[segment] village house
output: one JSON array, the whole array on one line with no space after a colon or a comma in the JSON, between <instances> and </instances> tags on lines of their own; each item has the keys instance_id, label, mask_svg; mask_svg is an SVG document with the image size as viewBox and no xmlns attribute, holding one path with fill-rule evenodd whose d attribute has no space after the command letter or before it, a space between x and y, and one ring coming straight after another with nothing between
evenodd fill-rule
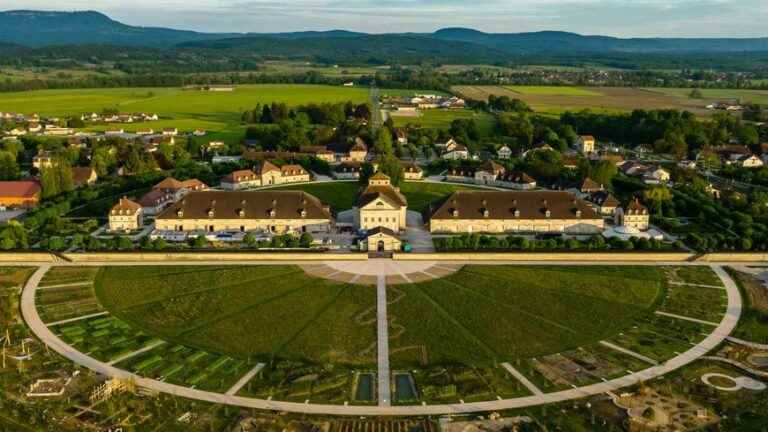
<instances>
[{"instance_id":1,"label":"village house","mask_svg":"<svg viewBox=\"0 0 768 432\"><path fill-rule=\"evenodd\" d=\"M523 158L527 157L530 153L534 152L543 151L554 151L554 148L549 145L550 144L544 143L540 143L535 145L531 148L522 153Z\"/></svg>"},{"instance_id":2,"label":"village house","mask_svg":"<svg viewBox=\"0 0 768 432\"><path fill-rule=\"evenodd\" d=\"M136 135L143 136L153 135L154 133L154 129L149 128L145 128L143 129L139 129L135 131Z\"/></svg>"},{"instance_id":3,"label":"village house","mask_svg":"<svg viewBox=\"0 0 768 432\"><path fill-rule=\"evenodd\" d=\"M513 233L561 233L585 235L599 234L604 229L604 221L587 203L568 192L558 191L457 191L434 212L429 222L430 232L435 233L490 233L494 234Z\"/></svg>"},{"instance_id":4,"label":"village house","mask_svg":"<svg viewBox=\"0 0 768 432\"><path fill-rule=\"evenodd\" d=\"M203 129L195 129L197 130L193 131L193 136L200 137L204 136L206 135L206 131Z\"/></svg>"},{"instance_id":5,"label":"village house","mask_svg":"<svg viewBox=\"0 0 768 432\"><path fill-rule=\"evenodd\" d=\"M72 169L73 183L76 188L93 185L97 182L98 176L96 170L92 167L73 167Z\"/></svg>"},{"instance_id":6,"label":"village house","mask_svg":"<svg viewBox=\"0 0 768 432\"><path fill-rule=\"evenodd\" d=\"M665 183L670 181L671 177L669 172L663 168L659 167L653 167L646 171L643 175L643 179L644 183L649 184L660 184Z\"/></svg>"},{"instance_id":7,"label":"village house","mask_svg":"<svg viewBox=\"0 0 768 432\"><path fill-rule=\"evenodd\" d=\"M587 195L594 193L603 191L604 189L603 185L599 184L590 178L586 177L582 182L579 188L579 193Z\"/></svg>"},{"instance_id":8,"label":"village house","mask_svg":"<svg viewBox=\"0 0 768 432\"><path fill-rule=\"evenodd\" d=\"M535 180L525 173L517 172L508 172L505 167L495 162L489 160L477 168L462 166L450 169L447 171L445 180L449 182L466 183L499 187L522 190L534 189L537 185Z\"/></svg>"},{"instance_id":9,"label":"village house","mask_svg":"<svg viewBox=\"0 0 768 432\"><path fill-rule=\"evenodd\" d=\"M619 201L615 197L609 193L605 191L600 191L591 194L587 199L594 204L597 209L601 215L606 216L613 216L616 210L620 205Z\"/></svg>"},{"instance_id":10,"label":"village house","mask_svg":"<svg viewBox=\"0 0 768 432\"><path fill-rule=\"evenodd\" d=\"M361 229L370 230L379 227L383 227L395 232L403 231L406 226L407 199L400 193L399 188L392 187L390 178L379 171L368 180L368 185L359 195L353 210L355 224Z\"/></svg>"},{"instance_id":11,"label":"village house","mask_svg":"<svg viewBox=\"0 0 768 432\"><path fill-rule=\"evenodd\" d=\"M509 147L505 145L500 148L497 152L497 156L499 159L506 160L510 159L512 155L512 151Z\"/></svg>"},{"instance_id":12,"label":"village house","mask_svg":"<svg viewBox=\"0 0 768 432\"><path fill-rule=\"evenodd\" d=\"M362 168L362 164L358 162L344 162L340 164L335 166L332 173L334 179L341 180L346 180L359 179Z\"/></svg>"},{"instance_id":13,"label":"village house","mask_svg":"<svg viewBox=\"0 0 768 432\"><path fill-rule=\"evenodd\" d=\"M64 136L71 135L75 132L72 128L62 127L47 125L44 130L44 135L53 136Z\"/></svg>"},{"instance_id":14,"label":"village house","mask_svg":"<svg viewBox=\"0 0 768 432\"><path fill-rule=\"evenodd\" d=\"M395 130L396 140L397 138L397 143L403 145L407 145L408 143L408 139L406 130L402 128L396 128Z\"/></svg>"},{"instance_id":15,"label":"village house","mask_svg":"<svg viewBox=\"0 0 768 432\"><path fill-rule=\"evenodd\" d=\"M317 198L305 192L295 191L266 190L264 191L207 191L190 193L169 207L156 217L155 226L157 230L183 232L243 232L258 231L278 234L312 232L328 232L333 221L329 206L325 205Z\"/></svg>"},{"instance_id":16,"label":"village house","mask_svg":"<svg viewBox=\"0 0 768 432\"><path fill-rule=\"evenodd\" d=\"M340 158L341 162L365 162L368 155L368 149L364 141L359 137L357 137L354 146L350 149L348 153L342 154Z\"/></svg>"},{"instance_id":17,"label":"village house","mask_svg":"<svg viewBox=\"0 0 768 432\"><path fill-rule=\"evenodd\" d=\"M261 178L249 168L244 170L238 170L231 173L222 178L220 185L221 189L233 191L252 188L261 186Z\"/></svg>"},{"instance_id":18,"label":"village house","mask_svg":"<svg viewBox=\"0 0 768 432\"><path fill-rule=\"evenodd\" d=\"M335 153L327 148L323 146L314 146L312 147L301 149L309 155L315 158L326 162L331 163L335 162Z\"/></svg>"},{"instance_id":19,"label":"village house","mask_svg":"<svg viewBox=\"0 0 768 432\"><path fill-rule=\"evenodd\" d=\"M444 153L452 150L458 146L459 146L458 142L456 142L453 138L449 138L447 141L443 142L436 142L435 145L438 150L440 153Z\"/></svg>"},{"instance_id":20,"label":"village house","mask_svg":"<svg viewBox=\"0 0 768 432\"><path fill-rule=\"evenodd\" d=\"M38 123L30 123L27 127L27 131L30 133L38 133L42 131L43 127Z\"/></svg>"},{"instance_id":21,"label":"village house","mask_svg":"<svg viewBox=\"0 0 768 432\"><path fill-rule=\"evenodd\" d=\"M108 217L108 231L113 232L131 232L140 229L143 224L143 210L141 205L124 197L110 210Z\"/></svg>"},{"instance_id":22,"label":"village house","mask_svg":"<svg viewBox=\"0 0 768 432\"><path fill-rule=\"evenodd\" d=\"M105 136L114 136L121 135L125 134L125 130L121 128L110 128L112 129L108 129L104 132Z\"/></svg>"},{"instance_id":23,"label":"village house","mask_svg":"<svg viewBox=\"0 0 768 432\"><path fill-rule=\"evenodd\" d=\"M754 155L750 155L746 156L743 156L734 163L743 168L757 168L761 167L765 164L762 159Z\"/></svg>"},{"instance_id":24,"label":"village house","mask_svg":"<svg viewBox=\"0 0 768 432\"><path fill-rule=\"evenodd\" d=\"M588 135L582 135L577 138L576 143L576 149L583 154L588 154L596 152L596 140L594 136Z\"/></svg>"},{"instance_id":25,"label":"village house","mask_svg":"<svg viewBox=\"0 0 768 432\"><path fill-rule=\"evenodd\" d=\"M424 175L423 170L419 165L414 162L410 161L400 161L404 171L404 180L422 180Z\"/></svg>"},{"instance_id":26,"label":"village house","mask_svg":"<svg viewBox=\"0 0 768 432\"><path fill-rule=\"evenodd\" d=\"M446 160L469 160L470 156L468 148L462 145L451 146L451 149L444 152L441 157Z\"/></svg>"},{"instance_id":27,"label":"village house","mask_svg":"<svg viewBox=\"0 0 768 432\"><path fill-rule=\"evenodd\" d=\"M164 128L162 133L164 137L165 136L177 136L179 132L177 128Z\"/></svg>"},{"instance_id":28,"label":"village house","mask_svg":"<svg viewBox=\"0 0 768 432\"><path fill-rule=\"evenodd\" d=\"M650 215L648 209L636 199L635 199L629 203L626 210L624 210L620 207L615 210L615 223L617 226L621 226L642 231L648 230L650 225Z\"/></svg>"},{"instance_id":29,"label":"village house","mask_svg":"<svg viewBox=\"0 0 768 432\"><path fill-rule=\"evenodd\" d=\"M50 168L54 166L58 163L58 156L54 153L50 151L39 150L37 154L33 157L32 162L32 166L37 169L41 171L44 169Z\"/></svg>"},{"instance_id":30,"label":"village house","mask_svg":"<svg viewBox=\"0 0 768 432\"><path fill-rule=\"evenodd\" d=\"M23 208L31 208L37 205L40 199L41 185L36 181L0 181L0 210L4 211L8 209Z\"/></svg>"},{"instance_id":31,"label":"village house","mask_svg":"<svg viewBox=\"0 0 768 432\"><path fill-rule=\"evenodd\" d=\"M157 214L173 202L181 198L190 192L207 190L208 186L196 179L192 179L184 181L179 181L174 178L169 177L155 185L152 189L139 200L139 204L142 206L144 215L153 215Z\"/></svg>"}]
</instances>

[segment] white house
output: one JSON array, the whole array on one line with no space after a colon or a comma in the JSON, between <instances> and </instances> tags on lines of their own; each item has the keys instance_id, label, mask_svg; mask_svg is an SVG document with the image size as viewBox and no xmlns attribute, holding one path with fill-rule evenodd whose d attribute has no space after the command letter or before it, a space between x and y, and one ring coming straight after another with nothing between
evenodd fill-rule
<instances>
[{"instance_id":1,"label":"white house","mask_svg":"<svg viewBox=\"0 0 768 432\"><path fill-rule=\"evenodd\" d=\"M498 150L497 153L498 158L503 160L510 159L512 155L512 151L509 147L505 145Z\"/></svg>"}]
</instances>

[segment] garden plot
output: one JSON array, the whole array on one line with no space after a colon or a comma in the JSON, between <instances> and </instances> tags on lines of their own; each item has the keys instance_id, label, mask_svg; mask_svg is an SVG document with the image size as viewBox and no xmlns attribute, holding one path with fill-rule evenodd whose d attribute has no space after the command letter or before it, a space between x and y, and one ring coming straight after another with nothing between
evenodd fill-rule
<instances>
[{"instance_id":1,"label":"garden plot","mask_svg":"<svg viewBox=\"0 0 768 432\"><path fill-rule=\"evenodd\" d=\"M688 350L706 337L713 328L709 326L661 316L653 316L607 341L616 345L652 359L658 362L662 362Z\"/></svg>"},{"instance_id":2,"label":"garden plot","mask_svg":"<svg viewBox=\"0 0 768 432\"><path fill-rule=\"evenodd\" d=\"M366 400L355 401L355 393L357 389L355 382L355 372L341 367L311 365L288 361L281 361L265 368L239 391L238 396L253 397L264 399L271 398L278 400L286 400L300 402L310 401L314 403L329 403L342 404L346 402L353 404L369 404L375 402ZM359 375L371 374L375 382L375 373L367 372Z\"/></svg>"},{"instance_id":3,"label":"garden plot","mask_svg":"<svg viewBox=\"0 0 768 432\"><path fill-rule=\"evenodd\" d=\"M223 393L230 389L242 377L254 368L255 364L247 361L213 354L182 345L164 344L117 364L122 368L143 376L171 383L204 390Z\"/></svg>"},{"instance_id":4,"label":"garden plot","mask_svg":"<svg viewBox=\"0 0 768 432\"><path fill-rule=\"evenodd\" d=\"M700 266L682 266L680 267L668 267L664 269L669 275L670 281L677 282L709 285L722 287L723 285L721 280L713 271L710 267Z\"/></svg>"},{"instance_id":5,"label":"garden plot","mask_svg":"<svg viewBox=\"0 0 768 432\"><path fill-rule=\"evenodd\" d=\"M58 285L73 284L87 284L93 282L99 270L99 267L53 267L47 271L38 286L40 288Z\"/></svg>"},{"instance_id":6,"label":"garden plot","mask_svg":"<svg viewBox=\"0 0 768 432\"><path fill-rule=\"evenodd\" d=\"M96 297L92 285L88 284L84 285L62 286L36 290L36 302L41 319L45 322L56 322L93 314L105 311Z\"/></svg>"},{"instance_id":7,"label":"garden plot","mask_svg":"<svg viewBox=\"0 0 768 432\"><path fill-rule=\"evenodd\" d=\"M102 316L83 320L73 323L54 326L50 328L61 339L81 352L104 362L108 362L158 342L158 340L147 334L137 330L126 323L114 317L108 316Z\"/></svg>"},{"instance_id":8,"label":"garden plot","mask_svg":"<svg viewBox=\"0 0 768 432\"><path fill-rule=\"evenodd\" d=\"M727 294L725 290L689 285L670 285L667 290L667 295L658 309L664 312L715 323L719 323L727 308Z\"/></svg>"},{"instance_id":9,"label":"garden plot","mask_svg":"<svg viewBox=\"0 0 768 432\"><path fill-rule=\"evenodd\" d=\"M497 399L497 397L508 398L527 396L531 394L524 386L504 369L498 366L480 367L479 368L455 365L445 367L411 371L411 375L415 383L419 400L428 403L442 403L471 402Z\"/></svg>"}]
</instances>

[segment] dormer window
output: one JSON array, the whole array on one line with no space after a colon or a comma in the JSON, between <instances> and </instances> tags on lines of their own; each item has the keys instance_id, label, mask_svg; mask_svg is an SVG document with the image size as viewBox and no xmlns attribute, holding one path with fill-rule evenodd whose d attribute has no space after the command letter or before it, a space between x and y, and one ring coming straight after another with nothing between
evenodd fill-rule
<instances>
[{"instance_id":1,"label":"dormer window","mask_svg":"<svg viewBox=\"0 0 768 432\"><path fill-rule=\"evenodd\" d=\"M458 209L453 209L452 208L451 213L453 217L458 217L459 215L459 213Z\"/></svg>"},{"instance_id":2,"label":"dormer window","mask_svg":"<svg viewBox=\"0 0 768 432\"><path fill-rule=\"evenodd\" d=\"M547 209L545 212L545 215L548 219L551 215L551 211Z\"/></svg>"},{"instance_id":3,"label":"dormer window","mask_svg":"<svg viewBox=\"0 0 768 432\"><path fill-rule=\"evenodd\" d=\"M575 213L577 218L581 218L582 214L581 210L579 210L577 209Z\"/></svg>"},{"instance_id":4,"label":"dormer window","mask_svg":"<svg viewBox=\"0 0 768 432\"><path fill-rule=\"evenodd\" d=\"M238 213L239 217L243 218L244 216L245 218L245 214L246 214L244 209L239 209Z\"/></svg>"},{"instance_id":5,"label":"dormer window","mask_svg":"<svg viewBox=\"0 0 768 432\"><path fill-rule=\"evenodd\" d=\"M176 212L178 217L183 217L184 215L184 211L181 209L180 209Z\"/></svg>"},{"instance_id":6,"label":"dormer window","mask_svg":"<svg viewBox=\"0 0 768 432\"><path fill-rule=\"evenodd\" d=\"M215 214L215 210L211 208L211 209L208 210L208 216L209 218L213 218Z\"/></svg>"},{"instance_id":7,"label":"dormer window","mask_svg":"<svg viewBox=\"0 0 768 432\"><path fill-rule=\"evenodd\" d=\"M276 217L276 211L273 207L273 209L270 209L269 213L270 217Z\"/></svg>"},{"instance_id":8,"label":"dormer window","mask_svg":"<svg viewBox=\"0 0 768 432\"><path fill-rule=\"evenodd\" d=\"M517 218L521 217L520 216L520 211L517 209L515 209L514 212L514 216Z\"/></svg>"},{"instance_id":9,"label":"dormer window","mask_svg":"<svg viewBox=\"0 0 768 432\"><path fill-rule=\"evenodd\" d=\"M305 209L301 209L300 212L301 217L303 218L307 216L307 211Z\"/></svg>"},{"instance_id":10,"label":"dormer window","mask_svg":"<svg viewBox=\"0 0 768 432\"><path fill-rule=\"evenodd\" d=\"M487 218L488 216L489 218L490 213L488 209L487 208L483 208L485 209L482 209L483 216Z\"/></svg>"}]
</instances>

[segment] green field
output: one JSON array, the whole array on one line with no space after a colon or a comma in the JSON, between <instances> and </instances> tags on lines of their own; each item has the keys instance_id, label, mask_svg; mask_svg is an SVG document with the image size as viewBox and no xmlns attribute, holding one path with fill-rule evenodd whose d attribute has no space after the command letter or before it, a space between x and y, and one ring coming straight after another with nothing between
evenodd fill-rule
<instances>
[{"instance_id":1,"label":"green field","mask_svg":"<svg viewBox=\"0 0 768 432\"><path fill-rule=\"evenodd\" d=\"M442 279L397 287L404 295L388 307L391 319L404 329L391 343L393 367L403 367L426 358L430 364L489 364L555 353L598 341L619 332L650 312L664 291L664 273L656 268L630 267L466 266L459 272Z\"/></svg>"},{"instance_id":2,"label":"green field","mask_svg":"<svg viewBox=\"0 0 768 432\"><path fill-rule=\"evenodd\" d=\"M375 291L373 287L353 286L309 277L296 266L223 267L108 267L101 270L96 281L97 294L102 303L113 315L144 331L175 343L238 359L268 361L279 359L325 363L363 364L372 363L375 357L375 316Z\"/></svg>"},{"instance_id":3,"label":"green field","mask_svg":"<svg viewBox=\"0 0 768 432\"><path fill-rule=\"evenodd\" d=\"M486 136L490 134L495 126L495 118L489 114L466 109L428 109L420 112L420 116L402 116L392 115L391 117L396 127L404 127L410 124L420 126L425 128L446 129L450 128L452 121L458 119L474 119L478 125L481 135Z\"/></svg>"},{"instance_id":4,"label":"green field","mask_svg":"<svg viewBox=\"0 0 768 432\"><path fill-rule=\"evenodd\" d=\"M237 86L234 92L185 91L180 88L144 88L45 90L3 94L0 98L0 111L35 113L45 116L61 116L76 115L88 112L100 112L105 108L114 108L121 112L145 112L156 113L161 117L161 121L136 124L101 125L92 130L102 130L108 127L120 127L130 131L140 128L160 129L173 126L186 131L201 128L216 132L229 132L240 129L240 116L243 110L253 109L259 103L283 102L291 106L313 103L351 101L357 103L368 102L370 89L312 85L296 85L266 84Z\"/></svg>"},{"instance_id":5,"label":"green field","mask_svg":"<svg viewBox=\"0 0 768 432\"><path fill-rule=\"evenodd\" d=\"M332 182L299 184L284 186L276 189L299 190L307 192L318 198L323 202L328 204L337 212L351 209L354 205L361 186L357 181L346 181L342 182ZM471 186L418 182L405 182L400 185L401 191L408 201L408 209L421 212L427 209L429 205L447 197L457 190L465 190L478 189Z\"/></svg>"},{"instance_id":6,"label":"green field","mask_svg":"<svg viewBox=\"0 0 768 432\"><path fill-rule=\"evenodd\" d=\"M602 96L603 94L594 88L588 89L588 88L565 86L505 86L505 88L517 93L525 95L543 95L566 96Z\"/></svg>"}]
</instances>

